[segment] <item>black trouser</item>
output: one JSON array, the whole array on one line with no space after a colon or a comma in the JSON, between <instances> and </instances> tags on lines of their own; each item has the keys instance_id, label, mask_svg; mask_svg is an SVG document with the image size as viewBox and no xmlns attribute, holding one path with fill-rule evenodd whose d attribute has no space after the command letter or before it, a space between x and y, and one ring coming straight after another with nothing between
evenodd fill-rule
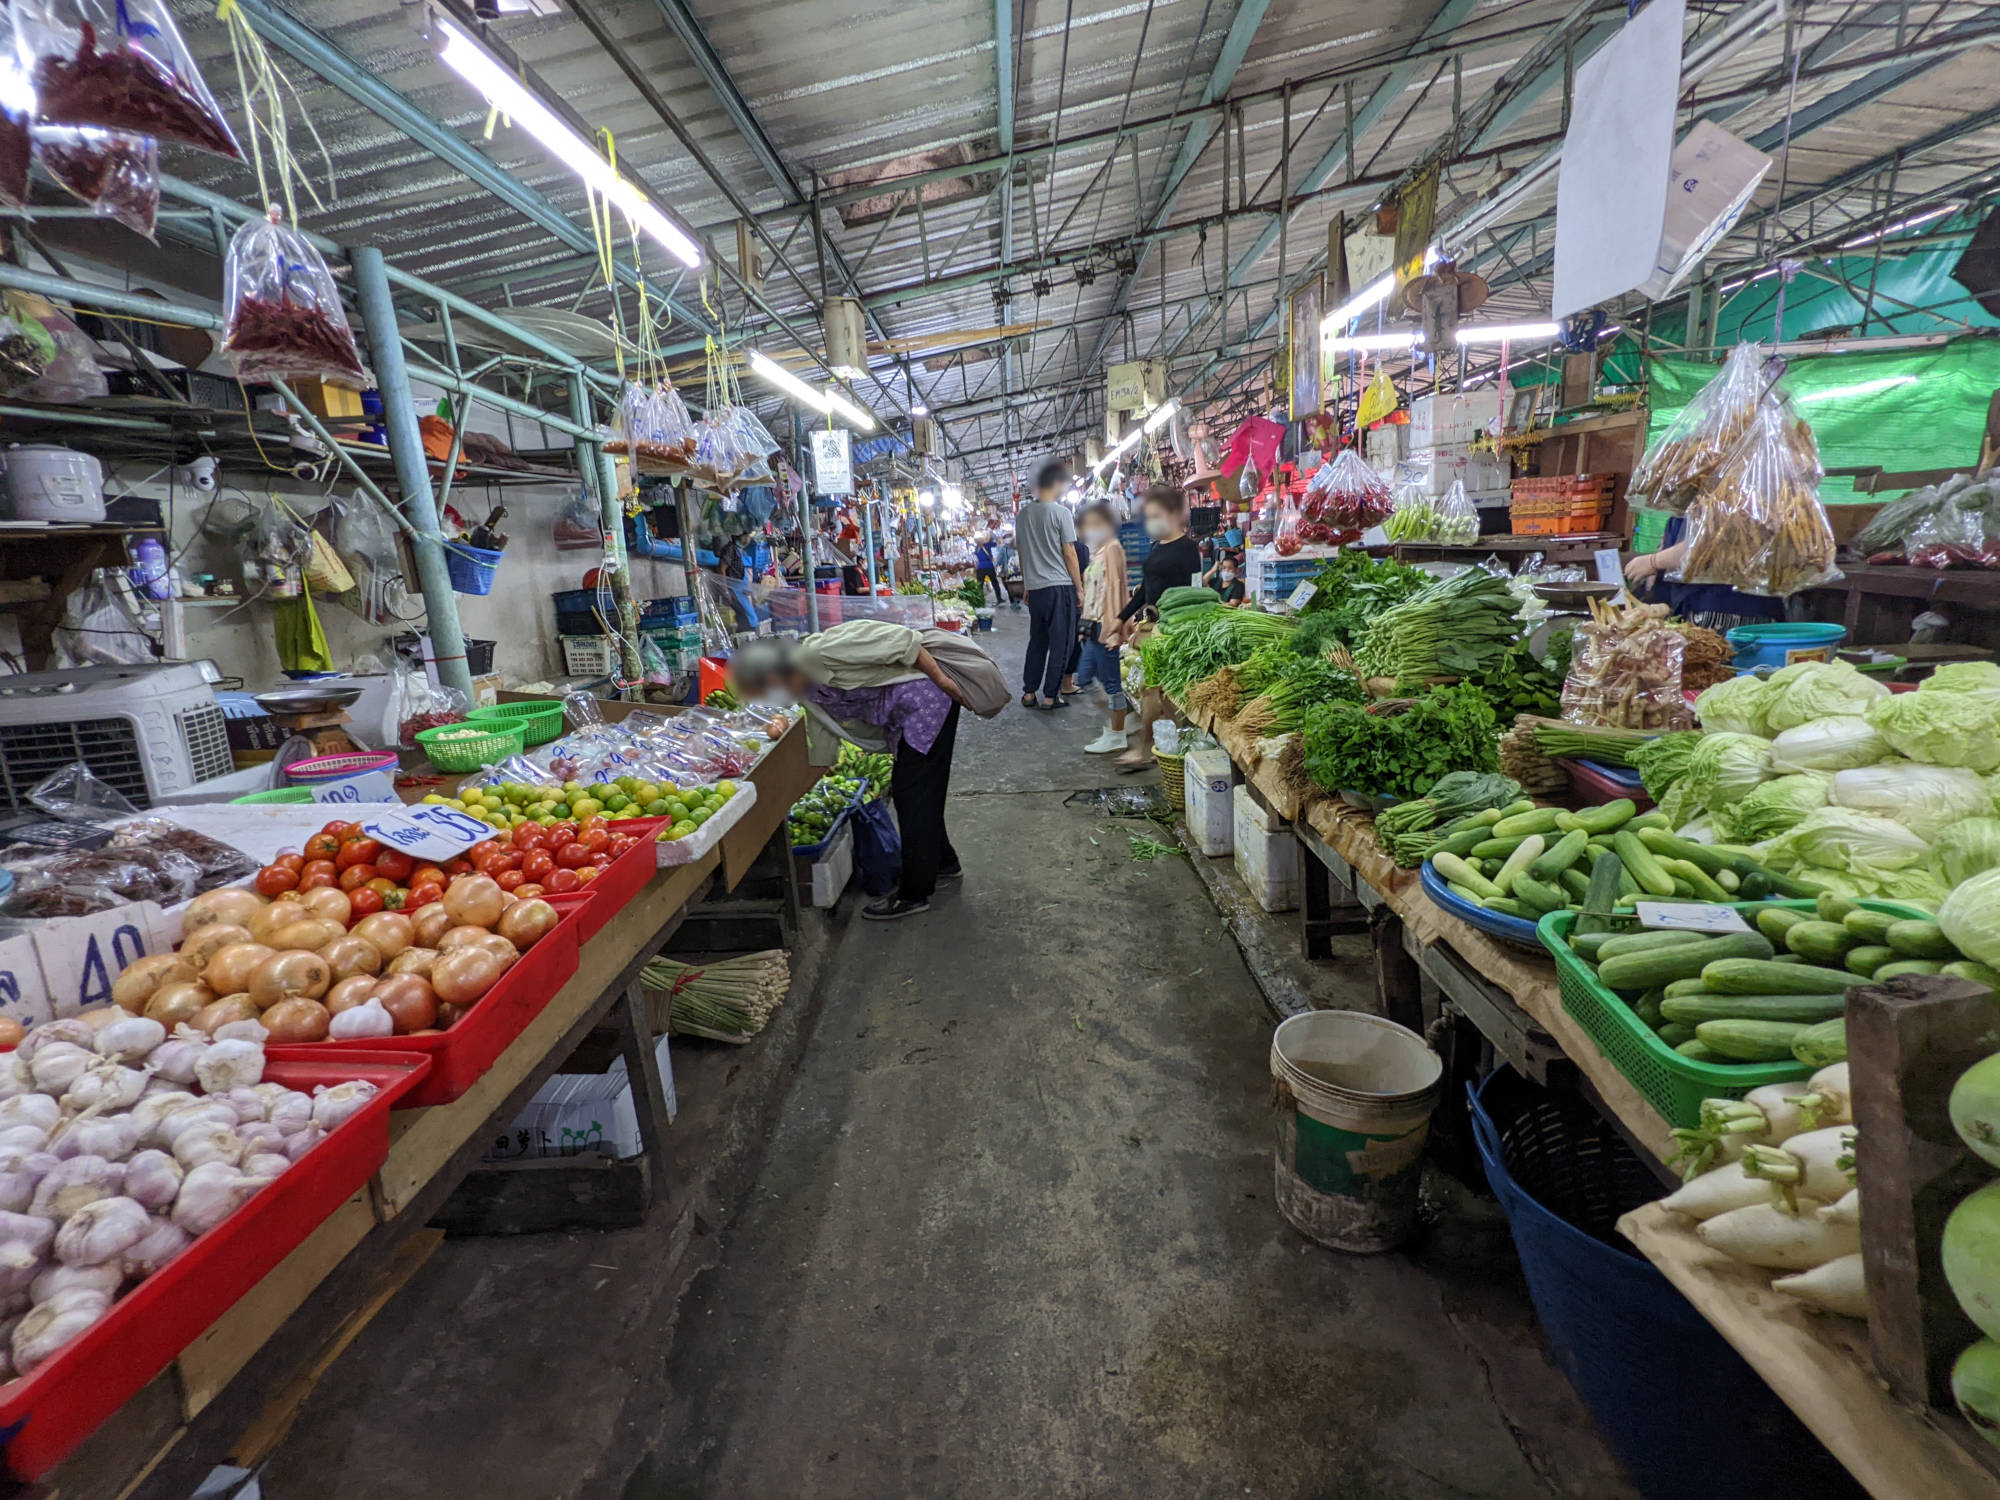
<instances>
[{"instance_id":1,"label":"black trouser","mask_svg":"<svg viewBox=\"0 0 2000 1500\"><path fill-rule=\"evenodd\" d=\"M940 869L958 869L959 858L946 832L945 809L960 706L952 705L929 751L918 751L906 740L899 741L894 758L891 787L902 847L899 899L910 901L928 900L935 890Z\"/></svg>"},{"instance_id":2,"label":"black trouser","mask_svg":"<svg viewBox=\"0 0 2000 1500\"><path fill-rule=\"evenodd\" d=\"M1007 592L996 571L991 568L983 568L976 571L976 581L982 586L982 597L984 597L984 589L987 584L992 586L996 606L1008 602Z\"/></svg>"},{"instance_id":3,"label":"black trouser","mask_svg":"<svg viewBox=\"0 0 2000 1500\"><path fill-rule=\"evenodd\" d=\"M1026 595L1030 616L1030 630L1023 670L1023 694L1041 693L1048 700L1057 697L1078 625L1079 610L1075 588L1067 584L1030 590Z\"/></svg>"}]
</instances>

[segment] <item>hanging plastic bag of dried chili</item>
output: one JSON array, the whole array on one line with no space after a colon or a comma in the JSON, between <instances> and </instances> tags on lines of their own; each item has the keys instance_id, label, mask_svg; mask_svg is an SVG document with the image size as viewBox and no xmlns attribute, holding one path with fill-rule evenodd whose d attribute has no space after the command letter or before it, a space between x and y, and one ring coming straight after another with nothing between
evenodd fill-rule
<instances>
[{"instance_id":1,"label":"hanging plastic bag of dried chili","mask_svg":"<svg viewBox=\"0 0 2000 1500\"><path fill-rule=\"evenodd\" d=\"M361 387L368 381L330 270L315 247L300 233L280 223L275 205L266 218L246 223L232 239L226 261L224 295L226 315L223 351L234 356L240 379L323 378Z\"/></svg>"},{"instance_id":2,"label":"hanging plastic bag of dried chili","mask_svg":"<svg viewBox=\"0 0 2000 1500\"><path fill-rule=\"evenodd\" d=\"M159 201L158 143L154 137L90 127L36 126L31 132L36 156L55 181L81 200L93 206L99 216L112 219L152 240Z\"/></svg>"},{"instance_id":3,"label":"hanging plastic bag of dried chili","mask_svg":"<svg viewBox=\"0 0 2000 1500\"><path fill-rule=\"evenodd\" d=\"M38 122L132 131L173 140L241 160L241 149L178 31L167 0L11 0L18 54L36 92Z\"/></svg>"}]
</instances>

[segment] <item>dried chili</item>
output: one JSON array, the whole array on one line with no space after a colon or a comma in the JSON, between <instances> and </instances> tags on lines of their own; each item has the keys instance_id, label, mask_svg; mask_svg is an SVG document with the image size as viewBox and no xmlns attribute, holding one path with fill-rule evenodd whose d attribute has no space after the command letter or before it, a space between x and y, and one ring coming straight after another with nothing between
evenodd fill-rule
<instances>
[{"instance_id":1,"label":"dried chili","mask_svg":"<svg viewBox=\"0 0 2000 1500\"><path fill-rule=\"evenodd\" d=\"M158 147L154 138L125 132L87 128L41 127L34 134L35 149L43 164L59 184L80 199L93 205L101 216L112 218L149 239L153 238L159 198Z\"/></svg>"},{"instance_id":2,"label":"dried chili","mask_svg":"<svg viewBox=\"0 0 2000 1500\"><path fill-rule=\"evenodd\" d=\"M231 131L198 80L191 83L172 67L125 37L112 50L98 51L96 26L85 18L76 54L68 59L46 52L38 58L33 73L40 118L54 124L91 125L172 139L239 161L242 153Z\"/></svg>"},{"instance_id":3,"label":"dried chili","mask_svg":"<svg viewBox=\"0 0 2000 1500\"><path fill-rule=\"evenodd\" d=\"M319 307L286 300L268 300L253 294L238 299L224 350L236 356L239 373L252 377L262 374L282 377L286 370L312 364L330 375L346 375L358 384L366 381L350 330L336 325Z\"/></svg>"}]
</instances>

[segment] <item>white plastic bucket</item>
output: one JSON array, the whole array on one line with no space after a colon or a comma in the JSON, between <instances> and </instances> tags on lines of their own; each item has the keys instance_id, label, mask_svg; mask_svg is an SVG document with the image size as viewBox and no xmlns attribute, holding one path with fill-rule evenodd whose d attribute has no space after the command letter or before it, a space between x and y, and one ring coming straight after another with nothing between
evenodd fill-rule
<instances>
[{"instance_id":1,"label":"white plastic bucket","mask_svg":"<svg viewBox=\"0 0 2000 1500\"><path fill-rule=\"evenodd\" d=\"M1358 1012L1327 1010L1292 1017L1275 1029L1270 1056L1277 1108L1274 1172L1279 1207L1293 1227L1323 1246L1352 1253L1377 1253L1398 1247L1415 1230L1423 1148L1441 1087L1442 1062L1418 1035L1386 1019Z\"/></svg>"}]
</instances>

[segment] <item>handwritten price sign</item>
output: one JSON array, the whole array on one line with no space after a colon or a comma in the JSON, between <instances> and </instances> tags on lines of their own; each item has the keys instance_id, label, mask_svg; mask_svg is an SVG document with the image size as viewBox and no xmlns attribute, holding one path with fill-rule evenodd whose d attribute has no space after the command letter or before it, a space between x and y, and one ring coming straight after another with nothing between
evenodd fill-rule
<instances>
[{"instance_id":1,"label":"handwritten price sign","mask_svg":"<svg viewBox=\"0 0 2000 1500\"><path fill-rule=\"evenodd\" d=\"M492 838L495 831L488 825L461 812L433 805L389 808L359 820L366 835L415 858L435 862L457 857L474 845Z\"/></svg>"}]
</instances>

